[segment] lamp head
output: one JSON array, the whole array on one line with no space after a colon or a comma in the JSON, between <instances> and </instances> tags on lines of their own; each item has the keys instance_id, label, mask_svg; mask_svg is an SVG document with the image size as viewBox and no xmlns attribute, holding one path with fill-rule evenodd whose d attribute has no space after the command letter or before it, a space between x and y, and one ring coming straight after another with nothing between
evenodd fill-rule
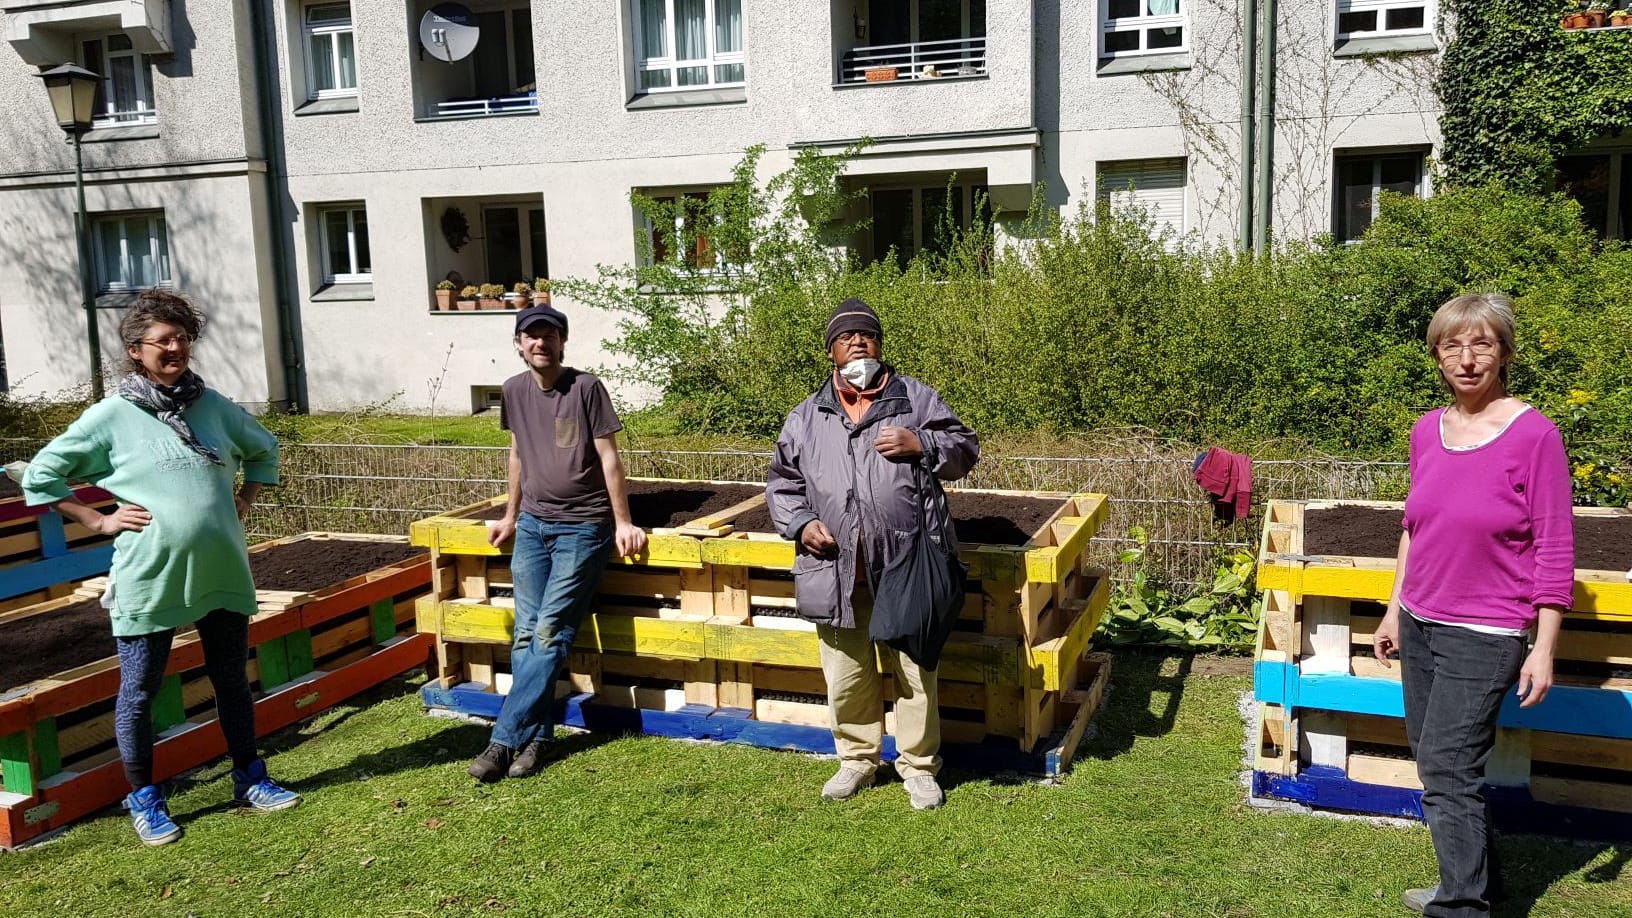
<instances>
[{"instance_id":1,"label":"lamp head","mask_svg":"<svg viewBox=\"0 0 1632 918\"><path fill-rule=\"evenodd\" d=\"M37 75L45 84L58 125L71 135L89 129L92 121L96 89L102 78L92 71L73 63L65 63Z\"/></svg>"}]
</instances>

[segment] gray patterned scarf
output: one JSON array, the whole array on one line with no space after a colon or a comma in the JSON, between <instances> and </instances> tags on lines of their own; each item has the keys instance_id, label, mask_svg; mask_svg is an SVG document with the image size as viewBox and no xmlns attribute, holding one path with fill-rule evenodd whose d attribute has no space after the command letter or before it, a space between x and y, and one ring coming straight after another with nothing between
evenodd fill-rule
<instances>
[{"instance_id":1,"label":"gray patterned scarf","mask_svg":"<svg viewBox=\"0 0 1632 918\"><path fill-rule=\"evenodd\" d=\"M118 394L135 405L153 411L159 419L174 430L191 449L218 465L223 462L216 452L199 441L181 414L204 394L206 387L201 377L189 369L180 377L174 386L164 386L140 374L134 373L126 375L119 384Z\"/></svg>"}]
</instances>

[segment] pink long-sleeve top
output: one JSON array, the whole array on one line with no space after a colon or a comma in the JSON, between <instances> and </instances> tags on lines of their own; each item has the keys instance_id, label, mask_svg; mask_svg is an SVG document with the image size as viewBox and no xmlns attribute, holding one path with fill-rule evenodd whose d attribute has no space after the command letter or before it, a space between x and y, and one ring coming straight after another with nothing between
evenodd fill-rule
<instances>
[{"instance_id":1,"label":"pink long-sleeve top","mask_svg":"<svg viewBox=\"0 0 1632 918\"><path fill-rule=\"evenodd\" d=\"M1534 623L1541 605L1555 605L1568 609L1572 603L1574 552L1570 473L1562 438L1556 426L1538 411L1525 409L1501 434L1474 448L1453 451L1443 444L1440 408L1423 416L1414 427L1410 439L1410 487L1402 526L1411 536L1400 603L1414 614L1439 621L1525 630Z\"/></svg>"}]
</instances>

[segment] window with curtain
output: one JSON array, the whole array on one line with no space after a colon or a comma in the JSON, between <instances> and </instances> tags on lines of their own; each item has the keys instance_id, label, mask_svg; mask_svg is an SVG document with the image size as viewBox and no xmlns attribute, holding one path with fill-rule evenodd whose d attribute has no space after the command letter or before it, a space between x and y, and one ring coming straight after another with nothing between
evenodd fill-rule
<instances>
[{"instance_id":1,"label":"window with curtain","mask_svg":"<svg viewBox=\"0 0 1632 918\"><path fill-rule=\"evenodd\" d=\"M153 123L157 120L152 91L152 67L146 56L135 51L129 37L122 33L114 33L104 37L81 41L83 66L103 77L96 93L93 126L106 127Z\"/></svg>"},{"instance_id":2,"label":"window with curtain","mask_svg":"<svg viewBox=\"0 0 1632 918\"><path fill-rule=\"evenodd\" d=\"M1100 32L1100 57L1112 57L1159 53L1169 53L1187 50L1187 17L1189 0L1103 0L1101 7L1103 13Z\"/></svg>"},{"instance_id":3,"label":"window with curtain","mask_svg":"<svg viewBox=\"0 0 1632 918\"><path fill-rule=\"evenodd\" d=\"M634 23L634 45L637 51L637 86L640 92L670 91L720 86L736 86L745 84L745 53L743 35L742 0L633 0L637 7Z\"/></svg>"},{"instance_id":4,"label":"window with curtain","mask_svg":"<svg viewBox=\"0 0 1632 918\"><path fill-rule=\"evenodd\" d=\"M308 99L330 98L355 95L357 91L355 46L350 3L329 3L306 7L303 17L307 58Z\"/></svg>"},{"instance_id":5,"label":"window with curtain","mask_svg":"<svg viewBox=\"0 0 1632 918\"><path fill-rule=\"evenodd\" d=\"M366 211L360 204L320 209L320 247L323 253L323 280L324 284L345 283L366 283L372 280L371 259L369 246Z\"/></svg>"},{"instance_id":6,"label":"window with curtain","mask_svg":"<svg viewBox=\"0 0 1632 918\"><path fill-rule=\"evenodd\" d=\"M1433 22L1432 0L1336 0L1337 35L1339 39L1345 39L1412 34L1425 34L1431 31Z\"/></svg>"},{"instance_id":7,"label":"window with curtain","mask_svg":"<svg viewBox=\"0 0 1632 918\"><path fill-rule=\"evenodd\" d=\"M1182 159L1162 159L1158 160L1136 160L1099 163L1096 169L1096 189L1098 202L1117 210L1132 208L1144 211L1158 230L1170 230L1175 237L1183 235L1187 229L1185 206L1186 178L1186 162Z\"/></svg>"},{"instance_id":8,"label":"window with curtain","mask_svg":"<svg viewBox=\"0 0 1632 918\"><path fill-rule=\"evenodd\" d=\"M1359 239L1377 217L1380 197L1384 190L1414 196L1422 195L1424 155L1420 152L1344 156L1336 158L1336 173L1334 185L1334 238L1341 243Z\"/></svg>"},{"instance_id":9,"label":"window with curtain","mask_svg":"<svg viewBox=\"0 0 1632 918\"><path fill-rule=\"evenodd\" d=\"M91 226L97 285L100 292L121 292L169 285L171 281L170 263L164 217L162 212L112 214L93 217Z\"/></svg>"}]
</instances>

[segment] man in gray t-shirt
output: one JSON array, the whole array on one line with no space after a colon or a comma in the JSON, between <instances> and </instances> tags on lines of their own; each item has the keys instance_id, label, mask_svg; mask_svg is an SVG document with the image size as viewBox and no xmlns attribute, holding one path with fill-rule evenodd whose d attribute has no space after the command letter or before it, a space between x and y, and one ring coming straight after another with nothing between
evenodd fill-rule
<instances>
[{"instance_id":1,"label":"man in gray t-shirt","mask_svg":"<svg viewBox=\"0 0 1632 918\"><path fill-rule=\"evenodd\" d=\"M511 658L512 680L487 746L467 771L484 782L535 774L548 758L555 684L565 668L568 653L610 555L633 556L645 548L645 533L630 522L624 472L614 439L621 426L604 385L592 375L562 365L568 324L566 316L549 306L535 306L518 313L514 343L527 369L504 382L500 426L511 432L505 516L490 525L489 540L496 547L514 537L511 567L515 608L515 622Z\"/></svg>"}]
</instances>

